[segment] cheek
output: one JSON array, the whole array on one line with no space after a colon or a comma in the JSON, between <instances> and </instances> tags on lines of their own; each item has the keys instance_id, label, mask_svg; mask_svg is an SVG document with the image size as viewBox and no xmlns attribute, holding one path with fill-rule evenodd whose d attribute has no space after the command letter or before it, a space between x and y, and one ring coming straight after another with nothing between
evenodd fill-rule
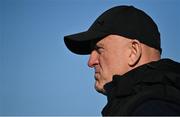
<instances>
[{"instance_id":1,"label":"cheek","mask_svg":"<svg viewBox=\"0 0 180 117\"><path fill-rule=\"evenodd\" d=\"M112 77L113 70L112 72L113 68L114 70L115 64L117 62L113 61L113 58L110 54L106 53L108 54L104 53L101 57L100 55L99 61L100 59L100 65L102 72L101 70L101 75L102 75L107 79L109 79L109 77Z\"/></svg>"},{"instance_id":2,"label":"cheek","mask_svg":"<svg viewBox=\"0 0 180 117\"><path fill-rule=\"evenodd\" d=\"M110 56L109 62L108 65L109 63L109 68L111 72L114 76L116 74L120 75L124 74L127 70L128 65L127 61L129 60L127 60L128 58L125 52L121 51L122 52L118 51L120 52L116 52Z\"/></svg>"},{"instance_id":3,"label":"cheek","mask_svg":"<svg viewBox=\"0 0 180 117\"><path fill-rule=\"evenodd\" d=\"M100 71L99 76L100 74L100 80L104 82L111 81L112 77L112 70L111 72L112 66L111 68L112 64L111 62L112 62L110 58L110 56L107 56L104 54L100 56L99 59L99 63Z\"/></svg>"},{"instance_id":4,"label":"cheek","mask_svg":"<svg viewBox=\"0 0 180 117\"><path fill-rule=\"evenodd\" d=\"M109 70L109 67L111 63L111 59L109 55L108 57L108 54L104 54L106 53L102 54L99 58L100 65L101 69L106 71Z\"/></svg>"}]
</instances>

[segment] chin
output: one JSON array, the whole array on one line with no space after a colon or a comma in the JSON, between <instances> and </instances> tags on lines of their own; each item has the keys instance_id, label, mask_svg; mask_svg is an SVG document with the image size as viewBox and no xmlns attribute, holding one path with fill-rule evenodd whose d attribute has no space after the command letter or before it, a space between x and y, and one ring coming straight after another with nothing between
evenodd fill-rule
<instances>
[{"instance_id":1,"label":"chin","mask_svg":"<svg viewBox=\"0 0 180 117\"><path fill-rule=\"evenodd\" d=\"M96 91L99 93L106 95L106 91L104 90L103 86L98 86L98 84L96 82L95 87Z\"/></svg>"}]
</instances>

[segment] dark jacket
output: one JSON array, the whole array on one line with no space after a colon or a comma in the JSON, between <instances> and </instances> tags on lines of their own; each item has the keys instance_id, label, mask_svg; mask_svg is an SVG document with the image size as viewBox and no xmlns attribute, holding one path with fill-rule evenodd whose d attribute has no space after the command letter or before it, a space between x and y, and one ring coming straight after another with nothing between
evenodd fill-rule
<instances>
[{"instance_id":1,"label":"dark jacket","mask_svg":"<svg viewBox=\"0 0 180 117\"><path fill-rule=\"evenodd\" d=\"M113 76L113 81L105 85L105 87L104 87L107 92L108 103L107 104L104 108L102 112L103 117L104 116L109 115L113 116L114 115L180 115L180 63L175 62L169 59L163 59L156 62L152 62L141 66L136 68L121 76L117 75Z\"/></svg>"}]
</instances>

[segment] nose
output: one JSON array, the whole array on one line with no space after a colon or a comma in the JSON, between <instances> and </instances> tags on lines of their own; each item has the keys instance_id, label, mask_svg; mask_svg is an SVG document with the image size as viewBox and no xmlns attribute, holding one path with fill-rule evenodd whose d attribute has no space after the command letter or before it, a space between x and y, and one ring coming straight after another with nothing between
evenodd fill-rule
<instances>
[{"instance_id":1,"label":"nose","mask_svg":"<svg viewBox=\"0 0 180 117\"><path fill-rule=\"evenodd\" d=\"M98 55L99 54L95 51L92 51L89 58L88 62L88 66L92 68L96 65L99 64Z\"/></svg>"}]
</instances>

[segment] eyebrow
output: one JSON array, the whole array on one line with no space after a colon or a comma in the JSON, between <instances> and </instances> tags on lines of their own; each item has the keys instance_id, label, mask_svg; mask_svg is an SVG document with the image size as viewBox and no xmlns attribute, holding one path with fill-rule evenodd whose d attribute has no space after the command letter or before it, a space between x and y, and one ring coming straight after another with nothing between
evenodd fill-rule
<instances>
[{"instance_id":1,"label":"eyebrow","mask_svg":"<svg viewBox=\"0 0 180 117\"><path fill-rule=\"evenodd\" d=\"M100 43L97 42L99 41L91 41L91 47L90 45L91 49L94 49L96 47L100 47L98 46L104 47L104 44Z\"/></svg>"},{"instance_id":2,"label":"eyebrow","mask_svg":"<svg viewBox=\"0 0 180 117\"><path fill-rule=\"evenodd\" d=\"M94 46L100 46L104 47L104 44L103 43L99 43Z\"/></svg>"}]
</instances>

